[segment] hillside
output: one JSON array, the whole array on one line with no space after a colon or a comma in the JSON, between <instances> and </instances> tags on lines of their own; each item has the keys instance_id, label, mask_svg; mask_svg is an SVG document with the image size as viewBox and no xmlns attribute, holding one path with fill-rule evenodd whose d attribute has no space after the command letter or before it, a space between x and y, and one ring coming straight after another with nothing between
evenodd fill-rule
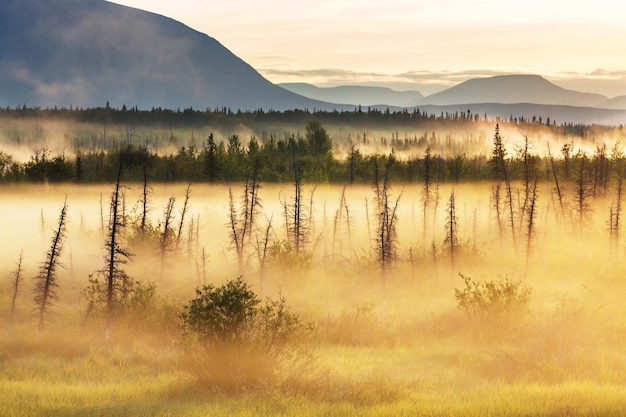
<instances>
[{"instance_id":1,"label":"hillside","mask_svg":"<svg viewBox=\"0 0 626 417\"><path fill-rule=\"evenodd\" d=\"M280 110L296 108L320 108L331 109L335 106L302 97L272 84L249 65L233 54L216 40L169 18L100 0L2 0L0 7L0 105L59 106L76 106L85 107L100 106L108 101L119 108L123 104L149 109L153 107L180 108L230 107L234 110L263 108Z\"/></svg>"},{"instance_id":2,"label":"hillside","mask_svg":"<svg viewBox=\"0 0 626 417\"><path fill-rule=\"evenodd\" d=\"M419 91L396 91L386 87L355 86L319 87L305 83L283 83L278 85L288 90L306 97L333 103L342 103L355 105L368 106L386 105L398 107L410 107L417 106L424 97Z\"/></svg>"},{"instance_id":3,"label":"hillside","mask_svg":"<svg viewBox=\"0 0 626 417\"><path fill-rule=\"evenodd\" d=\"M461 113L465 113L469 110L471 114L482 117L486 115L490 118L499 118L507 121L511 118L530 120L534 118L540 119L545 122L549 119L551 123L555 122L559 124L569 123L574 124L622 125L626 119L626 110L620 109L610 109L587 107L580 107L557 105L547 105L528 103L503 104L499 103L474 103L472 104L461 104L441 106L430 105L418 106L421 110L433 115Z\"/></svg>"},{"instance_id":4,"label":"hillside","mask_svg":"<svg viewBox=\"0 0 626 417\"><path fill-rule=\"evenodd\" d=\"M527 103L550 105L560 105L586 107L593 107L608 100L608 98L598 94L584 93L562 88L537 75L506 75L487 78L481 78L468 80L458 85L441 92L425 97L421 104L438 105L447 105L477 103L500 103L504 104Z\"/></svg>"},{"instance_id":5,"label":"hillside","mask_svg":"<svg viewBox=\"0 0 626 417\"><path fill-rule=\"evenodd\" d=\"M622 95L624 96L618 96L599 104L598 107L602 108L611 109L622 109L626 110L626 96Z\"/></svg>"}]
</instances>

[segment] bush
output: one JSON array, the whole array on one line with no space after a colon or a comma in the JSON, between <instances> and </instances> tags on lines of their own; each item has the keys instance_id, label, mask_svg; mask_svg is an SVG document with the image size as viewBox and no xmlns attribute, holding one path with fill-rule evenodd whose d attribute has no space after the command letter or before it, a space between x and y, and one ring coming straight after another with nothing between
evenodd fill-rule
<instances>
[{"instance_id":1,"label":"bush","mask_svg":"<svg viewBox=\"0 0 626 417\"><path fill-rule=\"evenodd\" d=\"M520 281L512 281L507 278L497 281L474 281L469 277L459 274L465 285L462 289L455 288L455 298L459 309L469 317L473 324L477 326L480 335L500 335L504 332L516 329L515 325L526 311L532 290L526 285Z\"/></svg>"},{"instance_id":2,"label":"bush","mask_svg":"<svg viewBox=\"0 0 626 417\"><path fill-rule=\"evenodd\" d=\"M247 283L240 277L219 287L209 285L196 290L196 298L184 307L180 315L187 341L189 369L194 373L200 383L206 386L227 391L233 391L267 384L276 375L281 362L295 352L294 346L307 328L301 321L298 316L290 311L284 298L262 302Z\"/></svg>"},{"instance_id":3,"label":"bush","mask_svg":"<svg viewBox=\"0 0 626 417\"><path fill-rule=\"evenodd\" d=\"M304 250L300 250L300 253L297 253L294 247L287 241L276 241L269 248L269 260L270 264L282 270L286 268L300 270L312 269L312 253Z\"/></svg>"},{"instance_id":4,"label":"bush","mask_svg":"<svg viewBox=\"0 0 626 417\"><path fill-rule=\"evenodd\" d=\"M129 279L119 281L114 293L112 315L115 333L119 335L143 336L163 334L163 330L175 333L178 331L174 306L170 304L159 295L156 284ZM107 291L107 281L100 275L96 274L89 277L89 285L82 289L82 293L87 302L87 311L83 321L83 330L90 329L89 323L104 322L106 315Z\"/></svg>"}]
</instances>

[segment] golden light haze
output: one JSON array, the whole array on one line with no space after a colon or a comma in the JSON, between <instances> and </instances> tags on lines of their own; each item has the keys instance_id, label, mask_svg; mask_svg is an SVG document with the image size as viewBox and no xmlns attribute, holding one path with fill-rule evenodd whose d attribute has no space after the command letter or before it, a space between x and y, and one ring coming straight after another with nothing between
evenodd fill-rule
<instances>
[{"instance_id":1,"label":"golden light haze","mask_svg":"<svg viewBox=\"0 0 626 417\"><path fill-rule=\"evenodd\" d=\"M515 2L486 0L469 2L457 0L435 2L394 0L386 2L372 1L291 1L275 0L263 2L247 0L224 2L122 0L115 2L171 17L216 39L274 83L287 82L307 82L322 86L349 84L384 85L401 90L415 89L427 95L471 78L513 73L529 73L542 75L563 87L602 94L612 97L626 94L626 58L623 41L626 37L626 27L622 21L626 4L610 1L563 1L559 0Z\"/></svg>"}]
</instances>

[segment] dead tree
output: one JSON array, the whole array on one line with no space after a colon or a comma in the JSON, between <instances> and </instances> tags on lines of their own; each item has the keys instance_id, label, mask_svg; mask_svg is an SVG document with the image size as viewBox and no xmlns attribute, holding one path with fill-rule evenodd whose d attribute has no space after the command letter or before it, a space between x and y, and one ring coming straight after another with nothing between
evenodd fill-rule
<instances>
[{"instance_id":1,"label":"dead tree","mask_svg":"<svg viewBox=\"0 0 626 417\"><path fill-rule=\"evenodd\" d=\"M548 142L547 146L550 165L551 172L555 183L555 191L557 195L559 206L560 212L560 216L562 219L565 215L565 212L563 200L563 193L560 185L555 163L554 158L551 153L550 146Z\"/></svg>"},{"instance_id":2,"label":"dead tree","mask_svg":"<svg viewBox=\"0 0 626 417\"><path fill-rule=\"evenodd\" d=\"M109 336L112 325L116 299L125 297L123 293L128 284L128 277L123 267L128 261L132 255L121 245L121 238L125 224L121 208L121 203L120 199L122 194L120 185L121 175L121 169L119 170L114 191L111 196L107 237L105 243L105 269L103 270L106 280L106 323L105 336Z\"/></svg>"},{"instance_id":3,"label":"dead tree","mask_svg":"<svg viewBox=\"0 0 626 417\"><path fill-rule=\"evenodd\" d=\"M354 144L351 144L350 148L349 161L349 183L352 184L354 183L355 175L355 171L356 157L358 152L355 148Z\"/></svg>"},{"instance_id":4,"label":"dead tree","mask_svg":"<svg viewBox=\"0 0 626 417\"><path fill-rule=\"evenodd\" d=\"M431 148L432 147L428 146L425 152L424 160L424 164L423 179L424 183L421 194L423 206L423 241L426 241L427 232L427 228L428 220L427 222L428 211L433 197L432 194L432 165Z\"/></svg>"},{"instance_id":5,"label":"dead tree","mask_svg":"<svg viewBox=\"0 0 626 417\"><path fill-rule=\"evenodd\" d=\"M610 236L612 247L616 250L619 244L619 236L621 224L621 213L622 209L621 205L624 173L624 154L620 144L617 141L612 148L610 157L617 182L617 201L614 208L611 206L611 211L609 224L610 228Z\"/></svg>"},{"instance_id":6,"label":"dead tree","mask_svg":"<svg viewBox=\"0 0 626 417\"><path fill-rule=\"evenodd\" d=\"M144 161L143 170L143 179L142 196L140 201L142 210L141 214L140 227L140 232L143 237L146 232L147 222L147 218L149 210L149 205L148 201L150 190L148 186L147 171L147 154L146 157L146 161Z\"/></svg>"},{"instance_id":7,"label":"dead tree","mask_svg":"<svg viewBox=\"0 0 626 417\"><path fill-rule=\"evenodd\" d=\"M51 240L51 246L46 254L46 258L40 267L39 273L35 279L36 280L33 292L33 299L38 317L38 329L40 333L44 332L46 316L52 304L58 298L57 291L58 285L56 279L56 272L60 264L60 258L66 236L67 208L67 196L60 214L57 228Z\"/></svg>"},{"instance_id":8,"label":"dead tree","mask_svg":"<svg viewBox=\"0 0 626 417\"><path fill-rule=\"evenodd\" d=\"M519 160L522 166L522 172L524 187L524 198L521 206L519 219L520 223L520 228L523 223L531 195L532 182L535 176L535 160L531 152L531 144L527 136L524 136L524 141L522 146L517 151Z\"/></svg>"},{"instance_id":9,"label":"dead tree","mask_svg":"<svg viewBox=\"0 0 626 417\"><path fill-rule=\"evenodd\" d=\"M185 192L185 198L183 206L181 213L181 216L179 224L178 231L176 238L176 243L175 250L177 251L183 234L184 220L186 215L188 211L188 206L191 190L191 184L187 184Z\"/></svg>"},{"instance_id":10,"label":"dead tree","mask_svg":"<svg viewBox=\"0 0 626 417\"><path fill-rule=\"evenodd\" d=\"M263 240L259 240L259 236L257 234L256 243L257 254L259 265L259 272L261 280L261 291L262 289L263 279L265 276L265 271L270 241L270 233L272 229L272 218L270 218L264 232L263 236Z\"/></svg>"},{"instance_id":11,"label":"dead tree","mask_svg":"<svg viewBox=\"0 0 626 417\"><path fill-rule=\"evenodd\" d=\"M615 206L611 205L610 210L609 227L610 233L610 237L611 245L614 250L617 249L619 242L619 235L621 223L621 213L622 209L621 205L623 185L623 178L620 174L617 179L617 200Z\"/></svg>"},{"instance_id":12,"label":"dead tree","mask_svg":"<svg viewBox=\"0 0 626 417\"><path fill-rule=\"evenodd\" d=\"M174 231L171 226L173 219L173 210L175 202L175 197L171 196L168 200L168 202L164 210L163 217L163 230L161 235L160 244L160 248L161 260L163 260L169 248L170 241L172 240Z\"/></svg>"},{"instance_id":13,"label":"dead tree","mask_svg":"<svg viewBox=\"0 0 626 417\"><path fill-rule=\"evenodd\" d=\"M497 179L504 181L506 189L506 195L509 211L509 218L511 230L511 235L514 246L516 245L515 224L515 220L512 188L506 162L506 151L504 148L503 142L500 134L499 125L496 125L494 137L494 148L492 154L492 162L494 165L494 171Z\"/></svg>"},{"instance_id":14,"label":"dead tree","mask_svg":"<svg viewBox=\"0 0 626 417\"><path fill-rule=\"evenodd\" d=\"M444 241L444 246L448 247L448 252L450 259L452 269L455 267L456 256L459 250L458 233L458 219L456 215L456 203L453 189L448 201L447 211L446 234Z\"/></svg>"},{"instance_id":15,"label":"dead tree","mask_svg":"<svg viewBox=\"0 0 626 417\"><path fill-rule=\"evenodd\" d=\"M244 246L247 229L247 215L242 219L239 218L235 205L232 190L233 189L229 188L229 228L231 243L235 250L238 259L239 271L242 272L243 266L244 250Z\"/></svg>"},{"instance_id":16,"label":"dead tree","mask_svg":"<svg viewBox=\"0 0 626 417\"><path fill-rule=\"evenodd\" d=\"M589 184L587 162L587 154L580 152L575 156L574 177L574 207L577 217L576 221L580 232L584 230L587 220L591 213L591 204L589 201L592 191Z\"/></svg>"},{"instance_id":17,"label":"dead tree","mask_svg":"<svg viewBox=\"0 0 626 417\"><path fill-rule=\"evenodd\" d=\"M290 204L284 198L281 202L285 219L285 224L288 241L294 250L298 257L304 248L310 237L310 233L306 210L302 197L301 167L294 162L294 195Z\"/></svg>"},{"instance_id":18,"label":"dead tree","mask_svg":"<svg viewBox=\"0 0 626 417\"><path fill-rule=\"evenodd\" d=\"M491 199L491 207L494 208L496 221L498 228L500 244L503 241L504 229L502 218L501 207L501 183L498 183L492 186Z\"/></svg>"},{"instance_id":19,"label":"dead tree","mask_svg":"<svg viewBox=\"0 0 626 417\"><path fill-rule=\"evenodd\" d=\"M597 197L598 189L601 189L603 196L606 196L606 192L608 187L609 167L609 162L607 156L607 147L603 142L602 146L597 146L595 155L594 155L593 178L593 197Z\"/></svg>"},{"instance_id":20,"label":"dead tree","mask_svg":"<svg viewBox=\"0 0 626 417\"><path fill-rule=\"evenodd\" d=\"M391 199L391 171L395 160L391 154L385 165L385 169L382 180L382 185L375 182L374 187L378 199L377 203L378 213L378 221L376 243L377 258L383 274L383 280L386 281L387 271L393 264L397 258L397 211L401 194L398 197L393 203Z\"/></svg>"},{"instance_id":21,"label":"dead tree","mask_svg":"<svg viewBox=\"0 0 626 417\"><path fill-rule=\"evenodd\" d=\"M570 172L571 165L571 161L572 153L574 148L573 146L573 142L569 142L564 144L561 150L563 158L564 177L566 181L569 181L571 177L571 170Z\"/></svg>"},{"instance_id":22,"label":"dead tree","mask_svg":"<svg viewBox=\"0 0 626 417\"><path fill-rule=\"evenodd\" d=\"M12 284L13 290L11 304L10 315L6 333L9 333L14 321L16 301L20 291L20 287L22 282L22 270L23 254L23 250L21 250L17 264L17 268L14 273L13 286Z\"/></svg>"},{"instance_id":23,"label":"dead tree","mask_svg":"<svg viewBox=\"0 0 626 417\"><path fill-rule=\"evenodd\" d=\"M248 236L252 234L256 224L256 220L262 208L262 202L259 197L260 183L258 177L259 163L257 159L255 162L252 177L246 179L246 183L244 197L244 203L243 208L246 212L245 216L247 219L247 230Z\"/></svg>"},{"instance_id":24,"label":"dead tree","mask_svg":"<svg viewBox=\"0 0 626 417\"><path fill-rule=\"evenodd\" d=\"M530 261L532 245L533 240L535 232L535 227L537 211L537 179L535 178L533 185L531 189L528 203L526 208L527 212L526 237L526 254L525 271L525 275L527 275Z\"/></svg>"},{"instance_id":25,"label":"dead tree","mask_svg":"<svg viewBox=\"0 0 626 417\"><path fill-rule=\"evenodd\" d=\"M238 210L235 204L232 189L229 188L229 228L231 244L235 251L238 259L239 271L243 272L244 261L246 250L248 243L252 237L257 218L260 212L261 204L258 194L260 186L257 177L256 169L252 179L246 179L244 190Z\"/></svg>"},{"instance_id":26,"label":"dead tree","mask_svg":"<svg viewBox=\"0 0 626 417\"><path fill-rule=\"evenodd\" d=\"M341 228L342 220L344 213L344 205L345 207L345 213L347 217L349 214L348 209L345 197L346 185L344 185L340 194L339 205L335 213L333 224L333 231L332 248L333 252L335 252L337 236L339 233ZM349 228L349 219L348 222L348 230Z\"/></svg>"}]
</instances>

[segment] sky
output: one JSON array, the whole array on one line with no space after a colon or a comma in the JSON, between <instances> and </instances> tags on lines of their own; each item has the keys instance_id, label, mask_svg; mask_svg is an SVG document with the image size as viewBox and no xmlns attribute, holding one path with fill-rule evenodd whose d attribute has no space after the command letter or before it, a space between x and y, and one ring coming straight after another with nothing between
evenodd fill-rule
<instances>
[{"instance_id":1,"label":"sky","mask_svg":"<svg viewBox=\"0 0 626 417\"><path fill-rule=\"evenodd\" d=\"M383 85L399 90L417 90L428 95L472 78L521 73L542 75L562 87L603 94L610 97L626 94L626 3L612 0L581 1L577 0L430 0L188 0L117 0L113 2L168 16L214 38L274 83L305 82L321 86L354 85Z\"/></svg>"}]
</instances>

